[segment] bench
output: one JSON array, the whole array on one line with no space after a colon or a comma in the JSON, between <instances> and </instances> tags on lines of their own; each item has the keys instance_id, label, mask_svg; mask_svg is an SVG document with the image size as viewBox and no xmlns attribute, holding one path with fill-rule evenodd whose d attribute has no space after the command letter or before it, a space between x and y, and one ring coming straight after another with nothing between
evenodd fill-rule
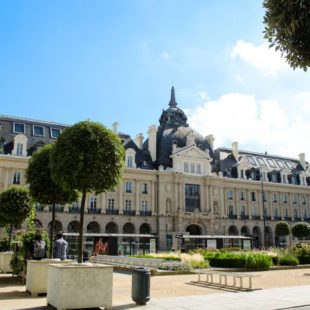
<instances>
[{"instance_id":1,"label":"bench","mask_svg":"<svg viewBox=\"0 0 310 310\"><path fill-rule=\"evenodd\" d=\"M166 261L162 259L142 258L138 258L122 256L102 255L97 255L94 260L94 263L104 264L108 264L121 267L143 267L155 269L163 262Z\"/></svg>"},{"instance_id":2,"label":"bench","mask_svg":"<svg viewBox=\"0 0 310 310\"><path fill-rule=\"evenodd\" d=\"M254 277L258 277L258 275L254 275L245 273L241 273L229 272L210 270L200 270L196 271L198 274L198 282L202 282L202 276L205 275L205 280L203 281L209 284L217 285L230 288L245 290L252 290L252 280ZM244 279L247 281L248 285L244 287Z\"/></svg>"}]
</instances>

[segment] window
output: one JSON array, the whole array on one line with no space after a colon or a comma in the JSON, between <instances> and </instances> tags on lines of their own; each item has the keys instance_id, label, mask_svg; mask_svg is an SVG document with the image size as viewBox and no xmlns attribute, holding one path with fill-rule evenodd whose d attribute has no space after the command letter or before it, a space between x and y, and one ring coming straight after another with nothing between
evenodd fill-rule
<instances>
[{"instance_id":1,"label":"window","mask_svg":"<svg viewBox=\"0 0 310 310\"><path fill-rule=\"evenodd\" d=\"M303 214L305 220L306 217L307 219L307 209L304 209L304 216Z\"/></svg>"},{"instance_id":2,"label":"window","mask_svg":"<svg viewBox=\"0 0 310 310\"><path fill-rule=\"evenodd\" d=\"M227 193L227 199L232 200L233 198L233 194L232 190L228 190Z\"/></svg>"},{"instance_id":3,"label":"window","mask_svg":"<svg viewBox=\"0 0 310 310\"><path fill-rule=\"evenodd\" d=\"M240 193L239 191L239 196L240 200L245 200L244 193L242 190Z\"/></svg>"},{"instance_id":4,"label":"window","mask_svg":"<svg viewBox=\"0 0 310 310\"><path fill-rule=\"evenodd\" d=\"M190 171L191 173L195 173L195 164L194 163L190 163Z\"/></svg>"},{"instance_id":5,"label":"window","mask_svg":"<svg viewBox=\"0 0 310 310\"><path fill-rule=\"evenodd\" d=\"M273 194L273 202L277 202L277 194Z\"/></svg>"},{"instance_id":6,"label":"window","mask_svg":"<svg viewBox=\"0 0 310 310\"><path fill-rule=\"evenodd\" d=\"M278 217L278 209L276 207L274 210L274 217Z\"/></svg>"},{"instance_id":7,"label":"window","mask_svg":"<svg viewBox=\"0 0 310 310\"><path fill-rule=\"evenodd\" d=\"M33 135L36 136L44 136L44 130L43 126L41 126L33 125Z\"/></svg>"},{"instance_id":8,"label":"window","mask_svg":"<svg viewBox=\"0 0 310 310\"><path fill-rule=\"evenodd\" d=\"M246 214L245 207L246 206L241 206L241 210L240 213L242 216Z\"/></svg>"},{"instance_id":9,"label":"window","mask_svg":"<svg viewBox=\"0 0 310 310\"><path fill-rule=\"evenodd\" d=\"M276 173L272 173L271 176L271 181L275 183L278 181L277 174Z\"/></svg>"},{"instance_id":10,"label":"window","mask_svg":"<svg viewBox=\"0 0 310 310\"><path fill-rule=\"evenodd\" d=\"M292 163L288 161L285 161L285 165L289 168L287 169L293 169L294 168Z\"/></svg>"},{"instance_id":11,"label":"window","mask_svg":"<svg viewBox=\"0 0 310 310\"><path fill-rule=\"evenodd\" d=\"M288 202L288 195L287 194L283 194L283 202L286 203Z\"/></svg>"},{"instance_id":12,"label":"window","mask_svg":"<svg viewBox=\"0 0 310 310\"><path fill-rule=\"evenodd\" d=\"M251 199L252 201L256 201L256 193L255 192L251 192Z\"/></svg>"},{"instance_id":13,"label":"window","mask_svg":"<svg viewBox=\"0 0 310 310\"><path fill-rule=\"evenodd\" d=\"M200 187L199 185L191 184L185 184L185 211L188 212L192 212L196 209L200 210Z\"/></svg>"},{"instance_id":14,"label":"window","mask_svg":"<svg viewBox=\"0 0 310 310\"><path fill-rule=\"evenodd\" d=\"M254 166L256 166L257 165L254 158L251 156L247 156L247 159L250 164Z\"/></svg>"},{"instance_id":15,"label":"window","mask_svg":"<svg viewBox=\"0 0 310 310\"><path fill-rule=\"evenodd\" d=\"M147 185L149 184L145 183L142 183L142 194L147 194L148 193L148 189Z\"/></svg>"},{"instance_id":16,"label":"window","mask_svg":"<svg viewBox=\"0 0 310 310\"><path fill-rule=\"evenodd\" d=\"M267 159L267 161L270 167L273 168L277 168L277 167L273 159Z\"/></svg>"},{"instance_id":17,"label":"window","mask_svg":"<svg viewBox=\"0 0 310 310\"><path fill-rule=\"evenodd\" d=\"M184 165L184 172L189 172L189 166L188 162L185 162Z\"/></svg>"},{"instance_id":18,"label":"window","mask_svg":"<svg viewBox=\"0 0 310 310\"><path fill-rule=\"evenodd\" d=\"M294 209L294 216L293 214L294 218L296 218L298 217L298 210L296 209Z\"/></svg>"},{"instance_id":19,"label":"window","mask_svg":"<svg viewBox=\"0 0 310 310\"><path fill-rule=\"evenodd\" d=\"M18 156L22 156L23 154L23 144L21 143L17 143L16 154Z\"/></svg>"},{"instance_id":20,"label":"window","mask_svg":"<svg viewBox=\"0 0 310 310\"><path fill-rule=\"evenodd\" d=\"M233 215L234 214L234 210L233 206L229 206L229 215Z\"/></svg>"},{"instance_id":21,"label":"window","mask_svg":"<svg viewBox=\"0 0 310 310\"><path fill-rule=\"evenodd\" d=\"M196 166L196 172L197 174L201 174L201 166L202 165L198 164Z\"/></svg>"},{"instance_id":22,"label":"window","mask_svg":"<svg viewBox=\"0 0 310 310\"><path fill-rule=\"evenodd\" d=\"M292 200L293 204L297 204L297 197L294 193L294 195L292 195Z\"/></svg>"},{"instance_id":23,"label":"window","mask_svg":"<svg viewBox=\"0 0 310 310\"><path fill-rule=\"evenodd\" d=\"M114 209L114 199L110 198L108 200L108 209L110 210Z\"/></svg>"},{"instance_id":24,"label":"window","mask_svg":"<svg viewBox=\"0 0 310 310\"><path fill-rule=\"evenodd\" d=\"M58 138L61 132L61 129L57 128L51 128L50 130L51 138Z\"/></svg>"},{"instance_id":25,"label":"window","mask_svg":"<svg viewBox=\"0 0 310 310\"><path fill-rule=\"evenodd\" d=\"M148 211L148 202L146 200L142 200L141 203L141 211L145 211L144 212Z\"/></svg>"},{"instance_id":26,"label":"window","mask_svg":"<svg viewBox=\"0 0 310 310\"><path fill-rule=\"evenodd\" d=\"M125 200L125 210L131 210L131 200Z\"/></svg>"},{"instance_id":27,"label":"window","mask_svg":"<svg viewBox=\"0 0 310 310\"><path fill-rule=\"evenodd\" d=\"M130 181L126 181L125 184L125 192L128 193L132 193L132 183Z\"/></svg>"},{"instance_id":28,"label":"window","mask_svg":"<svg viewBox=\"0 0 310 310\"><path fill-rule=\"evenodd\" d=\"M291 184L296 185L297 185L297 177L295 175L291 175Z\"/></svg>"},{"instance_id":29,"label":"window","mask_svg":"<svg viewBox=\"0 0 310 310\"><path fill-rule=\"evenodd\" d=\"M263 192L263 198L264 202L267 202L267 198L268 196L266 192Z\"/></svg>"},{"instance_id":30,"label":"window","mask_svg":"<svg viewBox=\"0 0 310 310\"><path fill-rule=\"evenodd\" d=\"M91 197L90 200L90 207L91 209L95 209L97 205L97 197Z\"/></svg>"},{"instance_id":31,"label":"window","mask_svg":"<svg viewBox=\"0 0 310 310\"><path fill-rule=\"evenodd\" d=\"M14 121L13 126L13 132L16 133L25 133L25 124L19 123L15 123Z\"/></svg>"},{"instance_id":32,"label":"window","mask_svg":"<svg viewBox=\"0 0 310 310\"><path fill-rule=\"evenodd\" d=\"M285 212L285 217L288 217L288 209L286 207Z\"/></svg>"},{"instance_id":33,"label":"window","mask_svg":"<svg viewBox=\"0 0 310 310\"><path fill-rule=\"evenodd\" d=\"M301 200L302 204L306 204L306 201L305 196L301 196Z\"/></svg>"},{"instance_id":34,"label":"window","mask_svg":"<svg viewBox=\"0 0 310 310\"><path fill-rule=\"evenodd\" d=\"M21 174L20 172L14 172L13 179L13 184L20 184Z\"/></svg>"},{"instance_id":35,"label":"window","mask_svg":"<svg viewBox=\"0 0 310 310\"><path fill-rule=\"evenodd\" d=\"M127 167L128 167L132 168L133 166L133 156L127 156Z\"/></svg>"},{"instance_id":36,"label":"window","mask_svg":"<svg viewBox=\"0 0 310 310\"><path fill-rule=\"evenodd\" d=\"M261 166L266 166L266 164L263 158L261 157L256 157L256 158L258 162Z\"/></svg>"},{"instance_id":37,"label":"window","mask_svg":"<svg viewBox=\"0 0 310 310\"><path fill-rule=\"evenodd\" d=\"M276 162L278 165L280 169L284 169L285 168L284 163L280 160L276 160Z\"/></svg>"}]
</instances>

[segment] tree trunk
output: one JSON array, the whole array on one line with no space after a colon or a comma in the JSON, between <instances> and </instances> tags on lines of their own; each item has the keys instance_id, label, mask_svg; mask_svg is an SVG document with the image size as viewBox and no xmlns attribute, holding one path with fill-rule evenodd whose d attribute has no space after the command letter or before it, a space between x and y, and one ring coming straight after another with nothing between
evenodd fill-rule
<instances>
[{"instance_id":1,"label":"tree trunk","mask_svg":"<svg viewBox=\"0 0 310 310\"><path fill-rule=\"evenodd\" d=\"M82 263L83 261L83 233L84 219L84 215L86 196L86 190L84 189L82 193L81 207L80 210L80 222L79 233L78 252L78 263Z\"/></svg>"},{"instance_id":2,"label":"tree trunk","mask_svg":"<svg viewBox=\"0 0 310 310\"><path fill-rule=\"evenodd\" d=\"M53 245L54 235L55 219L55 203L53 203L52 208L52 219L50 233L50 242L49 257L53 258Z\"/></svg>"},{"instance_id":3,"label":"tree trunk","mask_svg":"<svg viewBox=\"0 0 310 310\"><path fill-rule=\"evenodd\" d=\"M13 226L11 223L9 226L9 240L8 241L9 245L9 249L8 249L9 251L11 247L11 243L12 235Z\"/></svg>"}]
</instances>

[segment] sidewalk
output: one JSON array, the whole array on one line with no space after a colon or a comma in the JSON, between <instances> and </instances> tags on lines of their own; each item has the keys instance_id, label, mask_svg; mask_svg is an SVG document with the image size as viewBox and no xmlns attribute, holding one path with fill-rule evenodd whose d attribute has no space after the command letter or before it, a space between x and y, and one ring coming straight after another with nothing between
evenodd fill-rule
<instances>
[{"instance_id":1,"label":"sidewalk","mask_svg":"<svg viewBox=\"0 0 310 310\"><path fill-rule=\"evenodd\" d=\"M249 310L262 309L266 310L271 309L289 309L299 307L299 309L310 309L310 268L304 269L272 271L252 272L260 276L254 279L253 284L255 290L251 292L229 291L225 291L197 283L197 275L185 275L159 276L151 277L151 284L150 301L144 306L139 306L134 303L131 298L131 274L113 273L113 310L135 309L159 309L191 310L206 309L244 309ZM16 279L9 275L0 274L0 310L51 310L54 308L46 306L46 296L32 297L25 291L25 286L16 282Z\"/></svg>"}]
</instances>

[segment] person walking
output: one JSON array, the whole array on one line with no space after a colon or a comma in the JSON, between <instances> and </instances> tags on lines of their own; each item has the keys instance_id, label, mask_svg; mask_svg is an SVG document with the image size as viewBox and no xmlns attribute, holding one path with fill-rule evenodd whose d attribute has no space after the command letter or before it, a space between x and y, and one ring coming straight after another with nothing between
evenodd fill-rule
<instances>
[{"instance_id":1,"label":"person walking","mask_svg":"<svg viewBox=\"0 0 310 310\"><path fill-rule=\"evenodd\" d=\"M62 232L58 232L56 236L56 240L54 241L53 248L53 258L57 258L63 260L65 260L67 257L68 245L67 241L63 239L63 234Z\"/></svg>"},{"instance_id":2,"label":"person walking","mask_svg":"<svg viewBox=\"0 0 310 310\"><path fill-rule=\"evenodd\" d=\"M37 233L34 238L33 242L32 259L36 260L40 260L44 258L46 258L46 244L44 240L42 240L42 237L40 233Z\"/></svg>"}]
</instances>

